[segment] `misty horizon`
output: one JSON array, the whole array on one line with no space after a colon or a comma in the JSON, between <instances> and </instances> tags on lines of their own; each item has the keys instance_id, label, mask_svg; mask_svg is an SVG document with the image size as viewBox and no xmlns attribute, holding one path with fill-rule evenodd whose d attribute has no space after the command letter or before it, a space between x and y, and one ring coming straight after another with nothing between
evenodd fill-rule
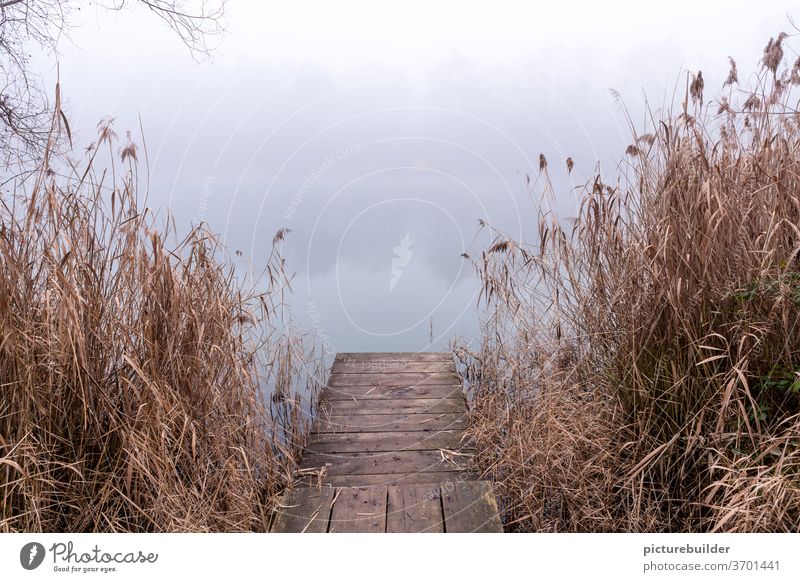
<instances>
[{"instance_id":1,"label":"misty horizon","mask_svg":"<svg viewBox=\"0 0 800 582\"><path fill-rule=\"evenodd\" d=\"M59 78L78 156L93 139L97 122L111 115L117 133L147 147L149 162L148 204L158 212L170 212L182 227L205 222L220 238L239 269L258 271L278 229L290 229L282 248L290 272L295 273L292 302L297 325L326 336L339 351L446 349L454 335L468 340L478 332L478 284L465 253L477 257L498 232L516 241L533 242L537 206L527 180L537 180L540 153L546 157L561 219L575 217L580 190L598 168L613 183L631 136L627 114L638 129L646 129L648 110L670 105L688 70L703 70L709 100L721 90L732 49L742 71L752 70L765 40L790 23L732 11L719 26L699 31L695 21L683 21L676 9L656 31L633 28L639 9L632 5L627 20L614 10L586 8L596 18L575 20L571 35L569 10L550 8L525 20L514 17L512 6L488 16L467 6L450 22L455 6L431 8L427 19L407 10L392 23L377 19L372 30L345 22L335 34L325 27L325 12L310 15L293 8L230 7L226 27L208 59L195 60L170 32L136 9L124 17L87 10L59 51ZM412 241L406 263L394 274L395 249L406 236ZM56 72L47 55L41 55L41 73L52 85ZM419 43L406 43L403 34L415 35ZM369 10L359 3L341 10ZM567 156L575 162L571 172L564 166ZM291 39L280 30L301 30Z\"/></svg>"}]
</instances>

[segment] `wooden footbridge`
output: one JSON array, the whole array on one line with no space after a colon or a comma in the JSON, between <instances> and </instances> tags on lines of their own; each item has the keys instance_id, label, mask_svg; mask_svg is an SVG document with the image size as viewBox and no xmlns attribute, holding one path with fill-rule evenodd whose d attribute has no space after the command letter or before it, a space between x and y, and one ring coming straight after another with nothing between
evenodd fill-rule
<instances>
[{"instance_id":1,"label":"wooden footbridge","mask_svg":"<svg viewBox=\"0 0 800 582\"><path fill-rule=\"evenodd\" d=\"M451 353L340 353L336 357L328 384L321 394L318 414L302 460L298 486L288 492L274 518L271 531L279 532L501 532L502 526L490 482L478 480L470 465L472 456L469 444L465 439L466 403Z\"/></svg>"}]
</instances>

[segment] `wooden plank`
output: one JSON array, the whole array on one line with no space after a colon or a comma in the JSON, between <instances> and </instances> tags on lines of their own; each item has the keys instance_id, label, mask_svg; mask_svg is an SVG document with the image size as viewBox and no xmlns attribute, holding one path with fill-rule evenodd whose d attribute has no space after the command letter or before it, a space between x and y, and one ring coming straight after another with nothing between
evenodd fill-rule
<instances>
[{"instance_id":1,"label":"wooden plank","mask_svg":"<svg viewBox=\"0 0 800 582\"><path fill-rule=\"evenodd\" d=\"M400 386L359 385L336 388L328 387L322 394L322 400L333 400L354 399L358 400L369 399L396 399L401 398L424 399L438 399L458 397L463 397L463 391L460 385L411 386Z\"/></svg>"},{"instance_id":2,"label":"wooden plank","mask_svg":"<svg viewBox=\"0 0 800 582\"><path fill-rule=\"evenodd\" d=\"M416 399L406 398L406 399L340 400L327 401L320 403L319 410L320 415L347 415L370 414L451 413L466 411L466 402L464 398L437 399Z\"/></svg>"},{"instance_id":3,"label":"wooden plank","mask_svg":"<svg viewBox=\"0 0 800 582\"><path fill-rule=\"evenodd\" d=\"M393 451L391 452L319 454L305 454L300 466L301 469L311 469L327 467L327 475L353 475L391 473L409 473L463 470L468 469L469 457L465 455L454 455L437 451Z\"/></svg>"},{"instance_id":4,"label":"wooden plank","mask_svg":"<svg viewBox=\"0 0 800 582\"><path fill-rule=\"evenodd\" d=\"M423 532L440 533L444 532L440 488L438 484L408 484L404 485L388 487L387 518L386 529L387 533L419 533Z\"/></svg>"},{"instance_id":5,"label":"wooden plank","mask_svg":"<svg viewBox=\"0 0 800 582\"><path fill-rule=\"evenodd\" d=\"M349 362L395 362L399 361L411 363L431 361L453 361L453 352L338 352L334 361L346 363Z\"/></svg>"},{"instance_id":6,"label":"wooden plank","mask_svg":"<svg viewBox=\"0 0 800 582\"><path fill-rule=\"evenodd\" d=\"M335 361L331 370L331 374L347 373L351 374L362 373L400 373L404 372L425 373L446 372L455 373L455 367L454 362L445 360L419 361L415 362L405 361L368 361Z\"/></svg>"},{"instance_id":7,"label":"wooden plank","mask_svg":"<svg viewBox=\"0 0 800 582\"><path fill-rule=\"evenodd\" d=\"M327 386L337 388L360 385L375 386L417 386L440 385L460 385L460 380L456 372L391 372L389 373L336 373L331 375Z\"/></svg>"},{"instance_id":8,"label":"wooden plank","mask_svg":"<svg viewBox=\"0 0 800 582\"><path fill-rule=\"evenodd\" d=\"M475 480L479 477L477 473L461 471L442 471L426 473L428 472L405 474L400 473L390 474L342 475L329 475L325 477L324 484L336 487L362 485L390 485L425 483L438 484L442 482L452 482L468 480ZM303 482L316 484L317 481L307 478Z\"/></svg>"},{"instance_id":9,"label":"wooden plank","mask_svg":"<svg viewBox=\"0 0 800 582\"><path fill-rule=\"evenodd\" d=\"M333 505L330 521L329 531L333 533L340 532L367 533L382 533L386 531L386 514L387 488L383 486L371 486L369 487L350 487L337 489L335 501Z\"/></svg>"},{"instance_id":10,"label":"wooden plank","mask_svg":"<svg viewBox=\"0 0 800 582\"><path fill-rule=\"evenodd\" d=\"M501 531L500 521L490 484L475 485L479 476L470 469L469 443L464 442L467 406L451 353L352 353L337 355L331 377L321 396L312 433L300 466L298 482L311 484L323 480L325 494L316 488L306 488L306 498L287 495L287 510L276 517L273 531L332 531L369 532L398 531Z\"/></svg>"},{"instance_id":11,"label":"wooden plank","mask_svg":"<svg viewBox=\"0 0 800 582\"><path fill-rule=\"evenodd\" d=\"M426 432L422 431L394 432L351 433L334 434L330 433L313 434L306 448L306 454L321 453L364 452L413 450L465 449L462 439L464 433L460 430Z\"/></svg>"},{"instance_id":12,"label":"wooden plank","mask_svg":"<svg viewBox=\"0 0 800 582\"><path fill-rule=\"evenodd\" d=\"M281 505L277 508L271 531L278 533L323 533L327 531L334 491L332 487L327 486L320 488L303 487L290 490L284 495Z\"/></svg>"},{"instance_id":13,"label":"wooden plank","mask_svg":"<svg viewBox=\"0 0 800 582\"><path fill-rule=\"evenodd\" d=\"M478 532L485 533L499 533L503 532L495 497L492 490L491 482L486 481L456 481L442 486L442 503L444 511L445 525L445 532L452 533Z\"/></svg>"},{"instance_id":14,"label":"wooden plank","mask_svg":"<svg viewBox=\"0 0 800 582\"><path fill-rule=\"evenodd\" d=\"M455 413L380 414L372 415L368 414L346 415L319 415L314 424L313 432L318 433L346 433L404 431L432 431L465 429L467 425L467 419L463 411Z\"/></svg>"}]
</instances>

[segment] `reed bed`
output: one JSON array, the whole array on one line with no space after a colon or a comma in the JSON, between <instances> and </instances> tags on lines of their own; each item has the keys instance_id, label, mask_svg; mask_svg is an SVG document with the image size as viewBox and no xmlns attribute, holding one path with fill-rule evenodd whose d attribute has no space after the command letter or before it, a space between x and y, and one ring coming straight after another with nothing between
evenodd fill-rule
<instances>
[{"instance_id":1,"label":"reed bed","mask_svg":"<svg viewBox=\"0 0 800 582\"><path fill-rule=\"evenodd\" d=\"M131 143L119 150L111 125L104 122L84 164L75 164L61 177L48 164L1 199L0 216L0 532L260 531L266 529L278 495L290 481L307 423L308 403L302 400L296 385L310 361L300 339L284 332L283 298L288 282L278 250L284 233L278 233L261 282L246 286L238 278L217 239L202 225L179 237L173 221L158 218L136 199L137 150ZM99 152L108 159L122 156L105 171L97 170ZM307 379L313 395L314 376Z\"/></svg>"},{"instance_id":2,"label":"reed bed","mask_svg":"<svg viewBox=\"0 0 800 582\"><path fill-rule=\"evenodd\" d=\"M459 348L473 396L471 435L478 447L478 464L488 478L496 480L508 529L525 531L742 532L800 530L800 169L799 60L792 62L784 54L786 35L782 34L768 43L757 74L740 87L735 62L718 99L705 100L702 73L688 77L682 102L652 117L648 133L634 133L617 181L608 182L599 174L585 186L577 222L568 226L556 217L546 161L542 156L537 189L542 199L536 245L506 239L501 233L475 264L484 286L482 298L490 309L479 348Z\"/></svg>"}]
</instances>

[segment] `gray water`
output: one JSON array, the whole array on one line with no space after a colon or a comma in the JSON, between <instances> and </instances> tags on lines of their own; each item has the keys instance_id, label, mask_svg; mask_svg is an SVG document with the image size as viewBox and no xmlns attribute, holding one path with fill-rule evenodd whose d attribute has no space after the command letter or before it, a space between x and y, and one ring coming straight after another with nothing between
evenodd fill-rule
<instances>
[{"instance_id":1,"label":"gray water","mask_svg":"<svg viewBox=\"0 0 800 582\"><path fill-rule=\"evenodd\" d=\"M713 9L692 5L692 19L673 3L654 27L651 13L634 3L617 13L591 5L575 10L549 7L544 13L508 12L500 3L491 13L471 7L429 8L418 18L409 10L387 20L378 12L352 11L335 22L331 6L315 11L244 3L231 8L229 29L212 61L194 62L170 33L145 13L90 14L61 49L61 82L78 145L91 143L95 125L103 116L114 115L117 132L147 146L151 207L171 210L182 228L203 221L219 234L242 272L262 268L278 228L292 229L281 247L293 279L293 313L296 324L309 330L328 351L446 349L453 337L471 341L478 331L478 281L465 253L477 259L499 231L516 240L535 242L539 156L544 153L556 193L556 209L564 219L577 214L577 192L598 166L612 180L630 139L625 113L610 88L617 90L637 126L646 122L642 93L649 95L653 109L670 100L672 88L683 81L683 67L703 68L708 94L713 94L727 75L727 56L737 50L741 76L756 62L768 37L787 27L785 7L757 11L729 9L722 15L705 14ZM56 72L47 58L38 58L38 69L51 82ZM574 159L574 171L566 172L566 157Z\"/></svg>"}]
</instances>

